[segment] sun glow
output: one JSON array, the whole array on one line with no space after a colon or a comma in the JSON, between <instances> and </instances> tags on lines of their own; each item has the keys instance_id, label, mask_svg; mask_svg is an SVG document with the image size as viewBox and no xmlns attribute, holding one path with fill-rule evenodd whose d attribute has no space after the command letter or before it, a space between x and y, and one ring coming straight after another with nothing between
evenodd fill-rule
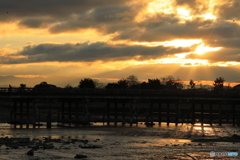
<instances>
[{"instance_id":1,"label":"sun glow","mask_svg":"<svg viewBox=\"0 0 240 160\"><path fill-rule=\"evenodd\" d=\"M216 47L214 48L206 46L205 45L204 43L203 43L199 45L194 52L195 53L199 54L203 54L207 52L216 51L220 50L222 47Z\"/></svg>"},{"instance_id":2,"label":"sun glow","mask_svg":"<svg viewBox=\"0 0 240 160\"><path fill-rule=\"evenodd\" d=\"M199 16L204 18L204 20L206 20L210 19L215 20L216 19L216 15L215 17L212 13L209 13Z\"/></svg>"},{"instance_id":3,"label":"sun glow","mask_svg":"<svg viewBox=\"0 0 240 160\"><path fill-rule=\"evenodd\" d=\"M172 6L173 0L164 1L162 0L155 0L151 2L148 5L147 11L150 13L153 13L162 12L167 14L174 13L174 8Z\"/></svg>"},{"instance_id":4,"label":"sun glow","mask_svg":"<svg viewBox=\"0 0 240 160\"><path fill-rule=\"evenodd\" d=\"M157 46L163 45L164 46L182 47L189 47L195 44L198 44L202 42L202 40L196 39L190 39L186 40L180 39L176 39L171 41L157 42L134 42L131 44L143 45L152 47Z\"/></svg>"},{"instance_id":5,"label":"sun glow","mask_svg":"<svg viewBox=\"0 0 240 160\"><path fill-rule=\"evenodd\" d=\"M192 19L192 16L190 16L190 10L186 10L185 8L178 8L177 10L177 14L181 17L179 18L188 19Z\"/></svg>"}]
</instances>

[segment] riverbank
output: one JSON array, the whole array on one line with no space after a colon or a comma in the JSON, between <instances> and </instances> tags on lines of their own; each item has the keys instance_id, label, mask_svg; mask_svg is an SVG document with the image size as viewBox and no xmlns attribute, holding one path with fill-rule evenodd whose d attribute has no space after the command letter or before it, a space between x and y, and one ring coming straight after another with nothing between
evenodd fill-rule
<instances>
[{"instance_id":1,"label":"riverbank","mask_svg":"<svg viewBox=\"0 0 240 160\"><path fill-rule=\"evenodd\" d=\"M154 127L147 127L143 124L139 124L138 127L132 127L96 126L89 126L77 128L57 128L47 129L45 128L13 129L6 126L0 129L1 144L0 151L0 160L19 159L33 160L44 159L75 159L76 154L87 156L85 159L94 160L104 160L108 159L121 160L142 160L147 159L151 160L172 159L223 159L240 159L239 157L229 157L223 156L213 157L209 156L211 151L220 152L236 152L240 153L240 143L232 141L231 142L223 141L213 142L206 139L219 139L221 137L231 137L234 135L240 136L240 128L229 125L220 126L216 125L212 126L208 125L202 127L197 125L184 124L177 127L173 124L168 127L164 124L160 127L155 125ZM34 154L32 156L25 153L33 149ZM205 139L207 141L197 142L193 141L197 139ZM3 139L9 139L8 143L3 142Z\"/></svg>"}]
</instances>

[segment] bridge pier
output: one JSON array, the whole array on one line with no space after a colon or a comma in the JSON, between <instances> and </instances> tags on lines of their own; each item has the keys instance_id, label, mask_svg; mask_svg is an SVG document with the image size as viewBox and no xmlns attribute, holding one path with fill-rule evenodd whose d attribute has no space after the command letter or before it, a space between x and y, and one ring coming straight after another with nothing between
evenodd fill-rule
<instances>
[{"instance_id":1,"label":"bridge pier","mask_svg":"<svg viewBox=\"0 0 240 160\"><path fill-rule=\"evenodd\" d=\"M117 125L118 119L117 121L118 115L118 104L119 103L115 102L114 110L115 112L115 126L117 126Z\"/></svg>"},{"instance_id":2,"label":"bridge pier","mask_svg":"<svg viewBox=\"0 0 240 160\"><path fill-rule=\"evenodd\" d=\"M122 102L122 126L126 125L125 124L125 111L126 113L125 108L125 102Z\"/></svg>"},{"instance_id":3,"label":"bridge pier","mask_svg":"<svg viewBox=\"0 0 240 160\"><path fill-rule=\"evenodd\" d=\"M218 108L219 106L219 124L221 127L222 123L222 104L223 103L219 104Z\"/></svg>"},{"instance_id":4,"label":"bridge pier","mask_svg":"<svg viewBox=\"0 0 240 160\"><path fill-rule=\"evenodd\" d=\"M204 117L205 119L204 114L204 103L201 103L201 126L203 126L204 122Z\"/></svg>"},{"instance_id":5,"label":"bridge pier","mask_svg":"<svg viewBox=\"0 0 240 160\"><path fill-rule=\"evenodd\" d=\"M211 102L210 104L210 124L212 127L213 116L213 112L212 108L213 104Z\"/></svg>"},{"instance_id":6,"label":"bridge pier","mask_svg":"<svg viewBox=\"0 0 240 160\"><path fill-rule=\"evenodd\" d=\"M178 126L179 116L179 105L178 101L175 105L175 126Z\"/></svg>"},{"instance_id":7,"label":"bridge pier","mask_svg":"<svg viewBox=\"0 0 240 160\"><path fill-rule=\"evenodd\" d=\"M192 114L191 112L192 116L192 120L191 121L193 122L191 122L193 126L195 123L195 103L193 101L191 108L191 110Z\"/></svg>"},{"instance_id":8,"label":"bridge pier","mask_svg":"<svg viewBox=\"0 0 240 160\"><path fill-rule=\"evenodd\" d=\"M170 120L170 104L171 103L167 102L167 121L166 119L167 123L167 126L169 126Z\"/></svg>"},{"instance_id":9,"label":"bridge pier","mask_svg":"<svg viewBox=\"0 0 240 160\"><path fill-rule=\"evenodd\" d=\"M52 123L52 111L51 113L52 109L52 106L49 106L47 117L47 128L51 128L52 126L51 121Z\"/></svg>"},{"instance_id":10,"label":"bridge pier","mask_svg":"<svg viewBox=\"0 0 240 160\"><path fill-rule=\"evenodd\" d=\"M109 103L108 101L106 110L107 114L107 126L109 126L110 122L110 101Z\"/></svg>"},{"instance_id":11,"label":"bridge pier","mask_svg":"<svg viewBox=\"0 0 240 160\"><path fill-rule=\"evenodd\" d=\"M158 123L160 127L161 123L162 119L161 120L162 114L161 116L162 112L162 104L160 103L158 103Z\"/></svg>"}]
</instances>

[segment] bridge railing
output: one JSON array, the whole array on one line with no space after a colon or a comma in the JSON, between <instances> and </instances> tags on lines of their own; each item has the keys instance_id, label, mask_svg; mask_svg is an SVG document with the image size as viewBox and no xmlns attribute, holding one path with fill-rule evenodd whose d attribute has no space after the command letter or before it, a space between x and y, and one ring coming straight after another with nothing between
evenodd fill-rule
<instances>
[{"instance_id":1,"label":"bridge railing","mask_svg":"<svg viewBox=\"0 0 240 160\"><path fill-rule=\"evenodd\" d=\"M240 91L234 90L227 90L219 93L213 92L215 91L201 90L156 90L136 89L91 89L71 88L0 88L0 94L9 94L7 95L16 94L62 94L64 95L69 94L92 95L122 95L137 95L141 96L162 95L167 95L186 96L233 96L237 97L236 96L240 97Z\"/></svg>"}]
</instances>

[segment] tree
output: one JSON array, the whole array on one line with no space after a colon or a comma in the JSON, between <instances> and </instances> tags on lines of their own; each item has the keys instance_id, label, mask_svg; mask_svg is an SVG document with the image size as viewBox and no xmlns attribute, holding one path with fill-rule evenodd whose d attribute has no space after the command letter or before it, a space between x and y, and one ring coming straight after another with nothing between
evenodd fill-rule
<instances>
[{"instance_id":1,"label":"tree","mask_svg":"<svg viewBox=\"0 0 240 160\"><path fill-rule=\"evenodd\" d=\"M57 88L55 85L49 84L46 82L41 82L41 83L34 86L34 88L45 88L43 89L48 88Z\"/></svg>"},{"instance_id":2,"label":"tree","mask_svg":"<svg viewBox=\"0 0 240 160\"><path fill-rule=\"evenodd\" d=\"M160 80L158 79L148 79L148 82L151 89L159 89L161 86Z\"/></svg>"},{"instance_id":3,"label":"tree","mask_svg":"<svg viewBox=\"0 0 240 160\"><path fill-rule=\"evenodd\" d=\"M83 78L85 79L81 79L81 81L79 83L78 87L81 88L88 88L95 89L96 88L96 84L95 84L94 80L93 80L90 78Z\"/></svg>"},{"instance_id":4,"label":"tree","mask_svg":"<svg viewBox=\"0 0 240 160\"><path fill-rule=\"evenodd\" d=\"M183 88L183 84L180 79L175 80L175 78L173 76L169 75L170 76L163 77L162 80L163 85L165 85L165 88L170 89L178 89L179 90Z\"/></svg>"},{"instance_id":5,"label":"tree","mask_svg":"<svg viewBox=\"0 0 240 160\"><path fill-rule=\"evenodd\" d=\"M105 87L105 89L119 89L120 87L118 83L108 83Z\"/></svg>"},{"instance_id":6,"label":"tree","mask_svg":"<svg viewBox=\"0 0 240 160\"><path fill-rule=\"evenodd\" d=\"M67 84L64 88L70 89L74 88L69 84Z\"/></svg>"},{"instance_id":7,"label":"tree","mask_svg":"<svg viewBox=\"0 0 240 160\"><path fill-rule=\"evenodd\" d=\"M104 89L106 85L106 84L100 82L100 81L96 79L92 80L94 81L95 87L96 88L100 89Z\"/></svg>"},{"instance_id":8,"label":"tree","mask_svg":"<svg viewBox=\"0 0 240 160\"><path fill-rule=\"evenodd\" d=\"M26 84L22 84L24 83L20 84L19 91L22 92L25 90L26 86Z\"/></svg>"},{"instance_id":9,"label":"tree","mask_svg":"<svg viewBox=\"0 0 240 160\"><path fill-rule=\"evenodd\" d=\"M122 78L122 79L117 82L117 83L119 86L119 88L124 89L128 88L128 81L126 79Z\"/></svg>"},{"instance_id":10,"label":"tree","mask_svg":"<svg viewBox=\"0 0 240 160\"><path fill-rule=\"evenodd\" d=\"M216 78L216 79L213 84L214 86L214 90L217 91L222 90L224 85L224 80L225 82L224 78L220 77Z\"/></svg>"},{"instance_id":11,"label":"tree","mask_svg":"<svg viewBox=\"0 0 240 160\"><path fill-rule=\"evenodd\" d=\"M191 89L194 89L195 88L195 84L193 80L191 78L189 84Z\"/></svg>"},{"instance_id":12,"label":"tree","mask_svg":"<svg viewBox=\"0 0 240 160\"><path fill-rule=\"evenodd\" d=\"M20 84L20 88L26 88L26 84L22 84L24 83Z\"/></svg>"},{"instance_id":13,"label":"tree","mask_svg":"<svg viewBox=\"0 0 240 160\"><path fill-rule=\"evenodd\" d=\"M139 82L137 76L133 75L129 75L131 76L127 77L127 79L126 79L128 83L128 86L131 88L136 88L139 84Z\"/></svg>"}]
</instances>

